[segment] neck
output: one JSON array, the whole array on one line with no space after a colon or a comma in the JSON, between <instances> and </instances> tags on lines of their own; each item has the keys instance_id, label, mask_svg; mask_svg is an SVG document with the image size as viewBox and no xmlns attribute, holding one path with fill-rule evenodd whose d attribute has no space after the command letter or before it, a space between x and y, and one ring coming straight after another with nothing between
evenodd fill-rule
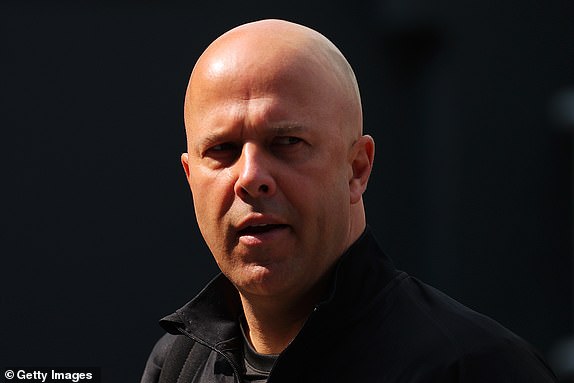
<instances>
[{"instance_id":1,"label":"neck","mask_svg":"<svg viewBox=\"0 0 574 383\"><path fill-rule=\"evenodd\" d=\"M311 290L298 297L279 297L273 296L265 297L239 292L246 321L246 335L256 351L262 354L280 354L291 342L297 335L302 328L315 305L327 288L332 270L329 270L316 284ZM360 236L365 228L365 215L361 205L361 209L355 209L351 212L359 225L351 225L349 246Z\"/></svg>"},{"instance_id":2,"label":"neck","mask_svg":"<svg viewBox=\"0 0 574 383\"><path fill-rule=\"evenodd\" d=\"M298 334L309 314L308 312L304 312L292 313L288 308L268 310L250 302L242 297L244 311L246 323L246 334L253 347L258 353L265 354L280 354Z\"/></svg>"},{"instance_id":3,"label":"neck","mask_svg":"<svg viewBox=\"0 0 574 383\"><path fill-rule=\"evenodd\" d=\"M323 280L319 282L312 292L308 292L302 297L291 297L287 298L251 296L240 293L246 323L246 334L255 350L262 354L280 354L298 334L326 287L327 281Z\"/></svg>"}]
</instances>

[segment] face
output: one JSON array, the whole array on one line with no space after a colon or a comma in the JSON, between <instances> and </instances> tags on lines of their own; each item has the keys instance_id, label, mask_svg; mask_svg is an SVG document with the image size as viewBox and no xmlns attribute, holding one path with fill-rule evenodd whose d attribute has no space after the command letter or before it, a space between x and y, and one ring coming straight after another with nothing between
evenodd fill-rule
<instances>
[{"instance_id":1,"label":"face","mask_svg":"<svg viewBox=\"0 0 574 383\"><path fill-rule=\"evenodd\" d=\"M345 100L339 100L329 78L304 60L294 59L289 62L263 57L253 61L238 54L211 60L196 69L187 95L186 120L189 152L181 157L192 192L196 216L200 229L221 270L244 295L277 296L304 293L316 284L348 246L350 211L350 196L349 185L352 174L353 139L341 126L345 120L341 115Z\"/></svg>"}]
</instances>

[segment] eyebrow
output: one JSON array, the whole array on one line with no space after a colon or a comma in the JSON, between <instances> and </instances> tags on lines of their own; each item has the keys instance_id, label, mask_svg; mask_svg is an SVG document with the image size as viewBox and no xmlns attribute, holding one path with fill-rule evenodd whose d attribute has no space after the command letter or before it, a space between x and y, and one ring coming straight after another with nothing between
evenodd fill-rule
<instances>
[{"instance_id":1,"label":"eyebrow","mask_svg":"<svg viewBox=\"0 0 574 383\"><path fill-rule=\"evenodd\" d=\"M281 136L285 136L293 134L298 133L305 130L305 127L303 125L290 123L276 123L264 128L274 135ZM198 142L197 147L208 147L212 145L221 141L221 138L226 136L226 133L222 133L215 131L207 134Z\"/></svg>"},{"instance_id":2,"label":"eyebrow","mask_svg":"<svg viewBox=\"0 0 574 383\"><path fill-rule=\"evenodd\" d=\"M270 129L277 135L287 135L297 133L302 131L305 130L305 127L301 125L297 124L293 124L289 123L290 124L279 124L270 126Z\"/></svg>"},{"instance_id":3,"label":"eyebrow","mask_svg":"<svg viewBox=\"0 0 574 383\"><path fill-rule=\"evenodd\" d=\"M221 135L220 135L216 133L209 133L209 134L203 137L198 141L196 146L198 149L204 147L209 147L219 141Z\"/></svg>"}]
</instances>

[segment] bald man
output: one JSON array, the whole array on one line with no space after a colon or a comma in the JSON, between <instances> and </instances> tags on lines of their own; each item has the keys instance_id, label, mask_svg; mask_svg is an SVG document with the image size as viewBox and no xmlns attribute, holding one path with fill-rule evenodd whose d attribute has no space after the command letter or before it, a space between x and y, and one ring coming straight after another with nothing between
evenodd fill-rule
<instances>
[{"instance_id":1,"label":"bald man","mask_svg":"<svg viewBox=\"0 0 574 383\"><path fill-rule=\"evenodd\" d=\"M516 335L393 267L366 225L362 196L371 173L374 155L374 139L363 134L360 95L353 71L340 51L324 36L309 28L280 20L265 20L240 26L219 37L204 52L193 69L186 95L184 111L188 151L180 157L192 194L198 227L221 271L195 299L160 322L168 333L157 343L148 360L142 382L550 382L556 378L535 351Z\"/></svg>"}]
</instances>

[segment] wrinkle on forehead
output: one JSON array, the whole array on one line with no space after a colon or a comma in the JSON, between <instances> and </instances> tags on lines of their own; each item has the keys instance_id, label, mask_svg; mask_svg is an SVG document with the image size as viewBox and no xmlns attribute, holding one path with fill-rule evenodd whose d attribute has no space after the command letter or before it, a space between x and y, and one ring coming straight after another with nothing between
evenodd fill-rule
<instances>
[{"instance_id":1,"label":"wrinkle on forehead","mask_svg":"<svg viewBox=\"0 0 574 383\"><path fill-rule=\"evenodd\" d=\"M193 105L197 96L205 96L195 91L206 83L225 76L226 86L230 88L235 84L254 84L250 86L244 86L244 98L250 98L253 92L282 84L275 79L280 78L286 79L293 78L303 82L307 81L315 86L328 88L331 101L335 100L333 107L342 108L342 125L354 140L362 133L362 115L359 91L354 73L347 61L335 45L318 32L303 26L280 20L264 20L240 26L222 35L211 44L202 55L193 70L187 90L185 106L185 116L187 128L189 114L193 112Z\"/></svg>"}]
</instances>

